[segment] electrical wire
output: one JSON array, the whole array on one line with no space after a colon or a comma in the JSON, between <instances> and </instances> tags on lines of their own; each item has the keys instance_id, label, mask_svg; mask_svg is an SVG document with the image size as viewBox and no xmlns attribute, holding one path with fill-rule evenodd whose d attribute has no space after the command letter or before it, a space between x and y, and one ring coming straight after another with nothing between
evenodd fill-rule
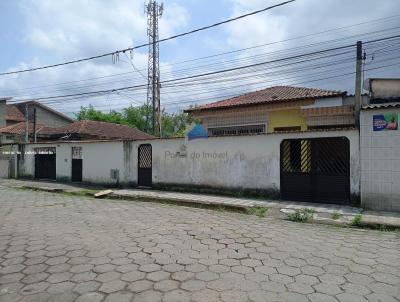
<instances>
[{"instance_id":1,"label":"electrical wire","mask_svg":"<svg viewBox=\"0 0 400 302\"><path fill-rule=\"evenodd\" d=\"M116 76L132 74L134 72L126 72L110 75L79 80L53 84L51 85L44 85L18 89L18 91L28 90L33 89L37 89L74 83L92 80L102 79ZM266 44L258 45L249 48L245 48L229 52L226 52L213 55L180 62L172 63L171 66L180 64L191 61L202 60L206 58L215 57L223 55L227 55L232 53L250 49L281 42L287 41L291 39L287 39ZM334 41L340 41L344 39L347 39L359 37L363 35L369 35L373 33L382 32L382 31L378 31L356 35L351 36L339 39L332 40L326 41L330 43ZM294 49L298 49L306 47L310 47L316 45L320 45L326 42L311 44L303 46L297 47ZM376 22L388 19L399 16L399 15L389 17L372 20L369 22ZM368 22L361 23L339 28L349 28L363 24L370 23ZM2 94L16 94L14 93L9 93L15 90L2 90ZM111 81L106 81L103 85L109 85ZM136 72L143 71L145 69L140 70L134 68ZM130 83L135 78L130 77L129 79ZM331 29L323 32L333 31L336 29ZM179 70L174 72L175 76L179 71ZM282 51L275 51L276 54ZM75 89L82 87L72 87ZM315 35L314 34L310 34L305 36ZM301 37L296 37L292 39L295 39L299 38ZM87 87L91 87L94 85L89 85ZM386 29L383 31L390 30L391 29ZM314 33L317 34L324 32ZM65 91L65 88L61 89ZM218 62L219 65L221 62ZM98 87L100 84L97 84ZM142 77L144 77L142 73Z\"/></svg>"},{"instance_id":2,"label":"electrical wire","mask_svg":"<svg viewBox=\"0 0 400 302\"><path fill-rule=\"evenodd\" d=\"M146 43L140 45L119 50L103 54L80 59L68 61L60 63L49 65L39 67L7 72L0 73L0 76L35 71L40 70L62 66L101 58L109 56L114 56L120 53L124 53L148 46L150 45L150 43ZM247 17L264 12L268 10L288 4L297 0L289 0L268 7L245 14L232 18L206 26L175 35L155 41L155 43L159 43L167 41L205 30L225 24Z\"/></svg>"}]
</instances>

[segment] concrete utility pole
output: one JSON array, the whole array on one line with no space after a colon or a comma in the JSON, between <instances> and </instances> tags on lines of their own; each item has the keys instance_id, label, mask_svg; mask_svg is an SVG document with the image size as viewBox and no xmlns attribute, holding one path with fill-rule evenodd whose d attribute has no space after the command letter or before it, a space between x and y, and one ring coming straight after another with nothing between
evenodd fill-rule
<instances>
[{"instance_id":1,"label":"concrete utility pole","mask_svg":"<svg viewBox=\"0 0 400 302\"><path fill-rule=\"evenodd\" d=\"M37 142L36 126L36 107L34 107L33 112L33 136L34 142Z\"/></svg>"},{"instance_id":2,"label":"concrete utility pole","mask_svg":"<svg viewBox=\"0 0 400 302\"><path fill-rule=\"evenodd\" d=\"M159 46L158 39L159 41L158 30L158 23L159 19L162 15L163 11L163 4L158 4L158 1L149 0L148 4L144 7L148 17L148 29L149 43L148 66L148 78L147 101L147 105L152 104L152 132L156 135L161 133L160 128L161 126L159 121L160 111L160 106L159 81L160 77L159 62Z\"/></svg>"},{"instance_id":3,"label":"concrete utility pole","mask_svg":"<svg viewBox=\"0 0 400 302\"><path fill-rule=\"evenodd\" d=\"M362 43L361 41L357 41L356 58L356 69L355 90L355 117L356 125L359 126L359 119L361 104L361 96L362 76L362 59L363 61L362 54Z\"/></svg>"},{"instance_id":4,"label":"concrete utility pole","mask_svg":"<svg viewBox=\"0 0 400 302\"><path fill-rule=\"evenodd\" d=\"M29 111L28 104L26 104L25 107L25 117L26 121L25 138L25 142L28 143L29 141Z\"/></svg>"}]
</instances>

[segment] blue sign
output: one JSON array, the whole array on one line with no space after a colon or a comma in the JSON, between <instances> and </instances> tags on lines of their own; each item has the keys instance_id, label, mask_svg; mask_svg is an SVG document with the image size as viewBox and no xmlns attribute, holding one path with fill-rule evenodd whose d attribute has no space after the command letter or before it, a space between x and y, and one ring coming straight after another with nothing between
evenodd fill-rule
<instances>
[{"instance_id":1,"label":"blue sign","mask_svg":"<svg viewBox=\"0 0 400 302\"><path fill-rule=\"evenodd\" d=\"M394 113L390 114L383 114L373 115L373 131L397 130L398 128L398 115L397 113Z\"/></svg>"},{"instance_id":2,"label":"blue sign","mask_svg":"<svg viewBox=\"0 0 400 302\"><path fill-rule=\"evenodd\" d=\"M189 141L191 140L203 138L208 138L208 133L206 129L200 124L196 124L187 134L188 139Z\"/></svg>"}]
</instances>

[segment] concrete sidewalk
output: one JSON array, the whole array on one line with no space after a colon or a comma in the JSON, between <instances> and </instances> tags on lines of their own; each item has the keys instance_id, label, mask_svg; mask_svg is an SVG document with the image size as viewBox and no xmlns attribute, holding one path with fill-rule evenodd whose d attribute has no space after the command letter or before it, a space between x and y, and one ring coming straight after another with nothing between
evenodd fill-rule
<instances>
[{"instance_id":1,"label":"concrete sidewalk","mask_svg":"<svg viewBox=\"0 0 400 302\"><path fill-rule=\"evenodd\" d=\"M208 205L218 205L242 208L257 207L263 207L281 209L293 209L312 208L318 213L332 213L337 212L344 215L355 215L361 212L361 208L337 205L330 205L314 203L296 202L265 200L257 199L239 198L201 194L169 192L154 190L130 189L128 190L114 190L112 195L120 197L133 198L160 199L181 202L190 202Z\"/></svg>"},{"instance_id":2,"label":"concrete sidewalk","mask_svg":"<svg viewBox=\"0 0 400 302\"><path fill-rule=\"evenodd\" d=\"M239 198L200 194L184 193L142 189L115 189L107 198L130 200L152 201L173 202L187 204L228 207L231 208L246 209L256 207L261 207L268 208L268 216L279 218L286 218L289 213L302 209L312 209L315 211L314 218L314 222L327 224L342 225L346 225L350 224L356 214L362 214L362 224L390 226L391 227L400 227L400 213L377 212L365 211L361 208L340 205L300 202ZM90 187L79 184L68 184L45 181L19 180L9 179L0 179L0 186L38 190L53 192L57 193L61 192L74 193L78 194L84 192L88 195L93 195L95 191L101 191L100 187ZM333 219L333 214L340 216L339 218Z\"/></svg>"}]
</instances>

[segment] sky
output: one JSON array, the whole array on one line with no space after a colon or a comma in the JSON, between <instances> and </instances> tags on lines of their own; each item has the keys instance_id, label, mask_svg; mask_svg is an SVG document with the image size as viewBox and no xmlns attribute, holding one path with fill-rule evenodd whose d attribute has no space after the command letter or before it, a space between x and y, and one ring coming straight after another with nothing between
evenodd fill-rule
<instances>
[{"instance_id":1,"label":"sky","mask_svg":"<svg viewBox=\"0 0 400 302\"><path fill-rule=\"evenodd\" d=\"M256 63L353 43L358 40L367 41L400 34L400 0L375 1L371 0L297 0L284 6L204 31L161 43L160 50L161 81ZM29 68L92 56L148 42L146 17L142 0L0 0L0 72ZM255 74L219 74L199 82L172 86L162 84L161 93L162 107L169 111L181 110L191 105L214 101L253 90L279 85L296 85L354 92L354 54L349 52L316 60L314 65L308 61L279 68L263 64ZM15 75L0 76L0 96L13 96L13 101L94 91L145 84L147 80L147 48L140 48L131 53L121 54L116 62L109 57L76 64ZM281 0L163 0L164 11L160 20L159 31L160 39L279 3ZM146 102L146 88L109 93L94 97L78 98L63 98L40 101L71 116L82 106L92 105L103 111L118 110L130 105L137 106ZM365 45L366 56L364 77L400 77L399 40Z\"/></svg>"}]
</instances>

